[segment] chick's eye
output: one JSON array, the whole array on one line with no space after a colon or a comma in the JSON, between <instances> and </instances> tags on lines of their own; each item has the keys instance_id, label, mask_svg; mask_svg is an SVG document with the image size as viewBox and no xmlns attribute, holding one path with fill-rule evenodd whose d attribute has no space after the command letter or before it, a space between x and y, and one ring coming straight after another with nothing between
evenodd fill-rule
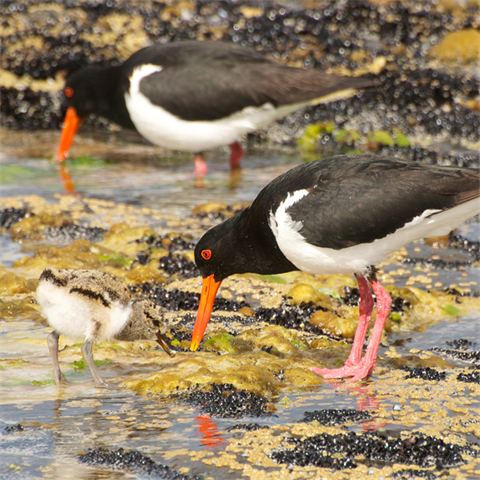
<instances>
[{"instance_id":1,"label":"chick's eye","mask_svg":"<svg viewBox=\"0 0 480 480\"><path fill-rule=\"evenodd\" d=\"M209 260L211 257L211 250L203 250L201 253L202 258L206 260Z\"/></svg>"},{"instance_id":2,"label":"chick's eye","mask_svg":"<svg viewBox=\"0 0 480 480\"><path fill-rule=\"evenodd\" d=\"M65 87L64 92L66 97L69 98L73 97L74 91L72 87Z\"/></svg>"}]
</instances>

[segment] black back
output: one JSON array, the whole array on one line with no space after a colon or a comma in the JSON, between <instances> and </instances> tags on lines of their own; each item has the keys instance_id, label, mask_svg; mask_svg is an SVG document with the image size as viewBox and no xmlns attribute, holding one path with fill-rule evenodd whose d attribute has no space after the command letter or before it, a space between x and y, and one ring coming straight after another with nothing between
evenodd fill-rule
<instances>
[{"instance_id":1,"label":"black back","mask_svg":"<svg viewBox=\"0 0 480 480\"><path fill-rule=\"evenodd\" d=\"M373 85L373 80L365 77L341 77L326 74L320 70L294 68L276 63L265 57L240 46L220 42L200 41L193 41L150 46L136 53L125 62L123 71L128 78L136 66L146 63L162 66L162 70L143 79L139 89L156 105L161 106L180 118L188 121L215 120L228 116L249 106L261 106L268 102L276 107L304 102L347 88L361 88Z\"/></svg>"},{"instance_id":2,"label":"black back","mask_svg":"<svg viewBox=\"0 0 480 480\"><path fill-rule=\"evenodd\" d=\"M145 64L161 66L162 70L142 79L139 90L154 104L162 107L183 120L193 121L221 119L249 106L261 106L268 102L275 106L304 102L330 93L348 88L361 88L373 85L373 80L363 77L340 77L325 74L319 70L293 68L278 64L245 48L227 43L207 41L192 41L153 45L136 52L120 66L105 68L87 68L76 72L67 79L66 86L73 88L73 97L65 99L67 106L74 106L80 116L95 113L128 128L134 128L125 105L124 95L130 88L130 77L136 67Z\"/></svg>"},{"instance_id":3,"label":"black back","mask_svg":"<svg viewBox=\"0 0 480 480\"><path fill-rule=\"evenodd\" d=\"M462 197L470 191L469 199L479 195L479 170L432 166L424 166L394 158L384 158L366 154L341 156L320 160L296 167L273 181L260 193L251 209L261 209L264 202L269 203L273 212L286 197L288 192L305 189L310 193L286 210L294 221L302 221L303 227L299 232L310 244L336 250L364 243L369 243L391 234L428 210L446 210L462 202Z\"/></svg>"}]
</instances>

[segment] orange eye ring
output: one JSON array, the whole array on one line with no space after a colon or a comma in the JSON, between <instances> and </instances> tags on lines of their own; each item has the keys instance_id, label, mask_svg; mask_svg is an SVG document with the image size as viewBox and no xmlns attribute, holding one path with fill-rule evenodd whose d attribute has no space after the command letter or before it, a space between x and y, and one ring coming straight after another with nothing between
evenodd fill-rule
<instances>
[{"instance_id":1,"label":"orange eye ring","mask_svg":"<svg viewBox=\"0 0 480 480\"><path fill-rule=\"evenodd\" d=\"M212 250L203 250L201 253L202 258L206 260L208 260L210 259L212 254L211 251Z\"/></svg>"},{"instance_id":2,"label":"orange eye ring","mask_svg":"<svg viewBox=\"0 0 480 480\"><path fill-rule=\"evenodd\" d=\"M73 97L74 91L72 87L67 86L66 88L65 86L64 92L66 97L69 98Z\"/></svg>"}]
</instances>

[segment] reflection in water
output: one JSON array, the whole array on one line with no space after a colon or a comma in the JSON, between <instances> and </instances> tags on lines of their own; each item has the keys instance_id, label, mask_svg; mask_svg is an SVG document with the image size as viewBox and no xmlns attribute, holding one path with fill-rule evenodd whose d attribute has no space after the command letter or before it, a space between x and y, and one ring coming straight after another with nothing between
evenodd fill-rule
<instances>
[{"instance_id":1,"label":"reflection in water","mask_svg":"<svg viewBox=\"0 0 480 480\"><path fill-rule=\"evenodd\" d=\"M199 436L201 436L201 443L208 447L212 447L217 446L221 444L226 444L222 437L219 433L217 424L212 420L209 414L205 415L198 415L196 418L196 425L199 430Z\"/></svg>"},{"instance_id":2,"label":"reflection in water","mask_svg":"<svg viewBox=\"0 0 480 480\"><path fill-rule=\"evenodd\" d=\"M66 167L64 162L60 162L58 166L59 166L59 172L60 178L64 186L64 189L65 193L75 193L75 189L72 178L67 168Z\"/></svg>"},{"instance_id":3,"label":"reflection in water","mask_svg":"<svg viewBox=\"0 0 480 480\"><path fill-rule=\"evenodd\" d=\"M380 403L372 386L342 383L343 382L333 382L328 384L329 386L343 394L348 395L352 392L355 396L358 411L373 411L380 408ZM386 422L377 422L374 417L372 420L368 420L360 423L363 431L375 431L390 424ZM345 389L346 391L341 392L341 389Z\"/></svg>"}]
</instances>

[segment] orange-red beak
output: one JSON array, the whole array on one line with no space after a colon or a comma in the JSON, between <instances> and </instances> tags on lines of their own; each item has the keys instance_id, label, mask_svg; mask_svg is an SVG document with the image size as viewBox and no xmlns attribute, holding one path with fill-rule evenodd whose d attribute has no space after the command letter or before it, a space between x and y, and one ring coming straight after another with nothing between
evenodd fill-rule
<instances>
[{"instance_id":1,"label":"orange-red beak","mask_svg":"<svg viewBox=\"0 0 480 480\"><path fill-rule=\"evenodd\" d=\"M191 345L191 351L196 351L200 344L210 318L216 294L221 283L221 281L217 282L214 280L214 276L213 274L203 279L203 283L199 307L194 327Z\"/></svg>"},{"instance_id":2,"label":"orange-red beak","mask_svg":"<svg viewBox=\"0 0 480 480\"><path fill-rule=\"evenodd\" d=\"M68 107L64 121L62 131L61 137L57 153L57 162L63 162L67 156L74 137L79 127L84 121L84 117L80 117L78 116L74 107Z\"/></svg>"}]
</instances>

